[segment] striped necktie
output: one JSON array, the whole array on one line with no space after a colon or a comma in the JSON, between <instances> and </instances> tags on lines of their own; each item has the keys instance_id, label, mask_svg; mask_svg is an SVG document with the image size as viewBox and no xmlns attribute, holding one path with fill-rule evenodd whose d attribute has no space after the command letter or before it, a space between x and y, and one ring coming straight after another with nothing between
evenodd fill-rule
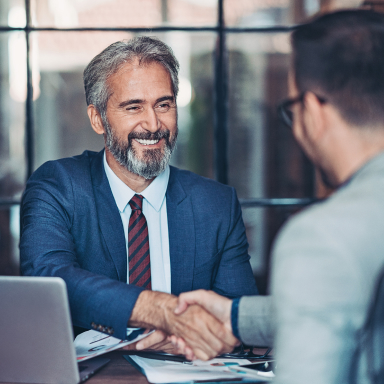
<instances>
[{"instance_id":1,"label":"striped necktie","mask_svg":"<svg viewBox=\"0 0 384 384\"><path fill-rule=\"evenodd\" d=\"M129 222L128 235L129 274L129 284L131 284L142 287L146 289L151 289L151 274L150 265L149 242L147 222L142 210L143 196L135 194L129 203L131 207L132 211Z\"/></svg>"}]
</instances>

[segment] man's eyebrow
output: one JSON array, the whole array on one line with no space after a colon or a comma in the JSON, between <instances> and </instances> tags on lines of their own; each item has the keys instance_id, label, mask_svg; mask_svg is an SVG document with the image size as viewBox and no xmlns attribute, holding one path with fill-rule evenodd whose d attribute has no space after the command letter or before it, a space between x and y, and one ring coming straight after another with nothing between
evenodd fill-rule
<instances>
[{"instance_id":1,"label":"man's eyebrow","mask_svg":"<svg viewBox=\"0 0 384 384\"><path fill-rule=\"evenodd\" d=\"M156 104L157 103L164 101L174 101L174 96L164 96L156 100Z\"/></svg>"},{"instance_id":2,"label":"man's eyebrow","mask_svg":"<svg viewBox=\"0 0 384 384\"><path fill-rule=\"evenodd\" d=\"M135 104L139 104L144 103L144 100L140 99L132 99L124 101L119 104L119 108L121 108L125 107L129 105Z\"/></svg>"},{"instance_id":3,"label":"man's eyebrow","mask_svg":"<svg viewBox=\"0 0 384 384\"><path fill-rule=\"evenodd\" d=\"M140 104L145 103L145 100L139 99L132 99L121 102L119 105L119 108L123 108L129 105L136 104ZM170 95L168 96L163 96L156 100L156 103L169 100L170 101L174 101L174 96L170 96Z\"/></svg>"}]
</instances>

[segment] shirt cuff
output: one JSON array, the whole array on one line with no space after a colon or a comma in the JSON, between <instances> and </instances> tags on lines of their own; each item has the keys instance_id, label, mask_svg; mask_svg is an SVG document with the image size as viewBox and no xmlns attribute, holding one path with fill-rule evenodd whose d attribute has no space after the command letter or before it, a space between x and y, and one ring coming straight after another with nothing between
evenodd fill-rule
<instances>
[{"instance_id":1,"label":"shirt cuff","mask_svg":"<svg viewBox=\"0 0 384 384\"><path fill-rule=\"evenodd\" d=\"M231 310L231 317L232 331L235 337L240 340L240 337L238 327L238 318L239 302L241 298L237 298L233 300Z\"/></svg>"}]
</instances>

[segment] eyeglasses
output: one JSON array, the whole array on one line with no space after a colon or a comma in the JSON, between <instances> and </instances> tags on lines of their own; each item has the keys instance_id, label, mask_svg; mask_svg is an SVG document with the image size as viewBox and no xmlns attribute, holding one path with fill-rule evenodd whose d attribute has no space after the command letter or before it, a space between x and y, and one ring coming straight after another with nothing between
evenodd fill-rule
<instances>
[{"instance_id":1,"label":"eyeglasses","mask_svg":"<svg viewBox=\"0 0 384 384\"><path fill-rule=\"evenodd\" d=\"M305 94L305 92L303 92L297 97L284 100L278 107L278 114L280 118L285 125L290 128L292 128L293 124L293 113L292 109L291 109L293 105L299 102L303 102ZM315 95L321 104L328 102L323 98L319 96Z\"/></svg>"}]
</instances>

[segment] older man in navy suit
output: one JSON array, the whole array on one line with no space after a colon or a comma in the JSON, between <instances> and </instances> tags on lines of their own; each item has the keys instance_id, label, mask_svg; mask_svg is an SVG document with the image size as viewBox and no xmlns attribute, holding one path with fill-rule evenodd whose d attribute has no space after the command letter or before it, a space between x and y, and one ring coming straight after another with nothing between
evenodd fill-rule
<instances>
[{"instance_id":1,"label":"older man in navy suit","mask_svg":"<svg viewBox=\"0 0 384 384\"><path fill-rule=\"evenodd\" d=\"M63 278L67 285L73 322L74 326L102 331L122 339L126 337L128 327L156 328L161 331L151 335L155 348L167 348L162 340L165 334L175 334L188 341L197 356L205 359L233 348L236 340L221 323L199 306L191 306L183 316L175 316L173 312L177 302L175 295L198 288L210 289L231 298L258 293L249 263L248 248L240 207L234 189L168 165L177 137L177 119L178 63L169 48L159 40L141 36L131 40L114 43L94 58L84 71L84 82L90 122L95 132L104 135L106 149L98 153L86 151L81 155L46 163L35 172L27 183L21 206L21 270L24 275L55 276Z\"/></svg>"}]
</instances>

